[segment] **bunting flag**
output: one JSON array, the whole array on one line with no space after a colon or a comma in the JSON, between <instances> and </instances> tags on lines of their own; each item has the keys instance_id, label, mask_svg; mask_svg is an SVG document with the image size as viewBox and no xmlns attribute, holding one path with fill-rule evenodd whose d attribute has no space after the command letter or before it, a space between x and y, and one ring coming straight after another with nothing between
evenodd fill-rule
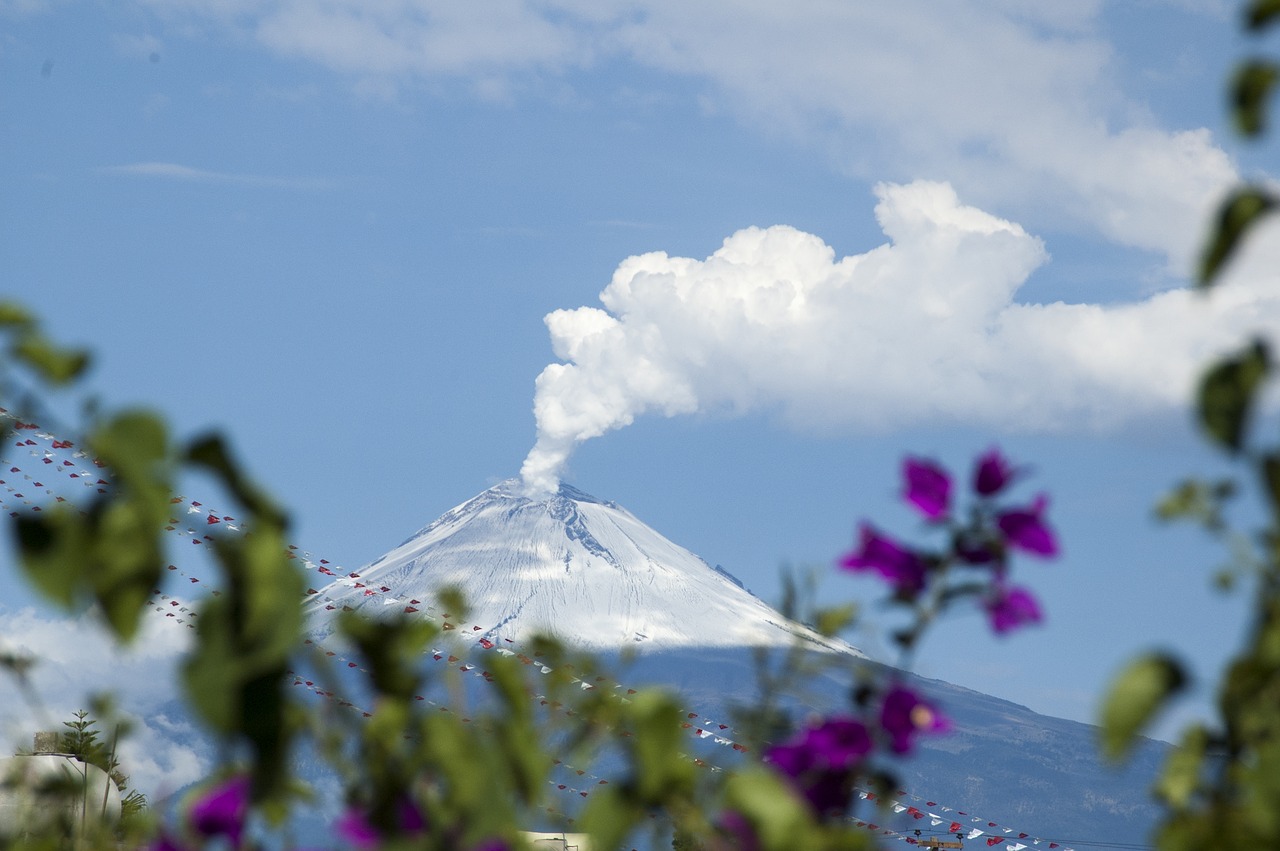
<instances>
[{"instance_id":1,"label":"bunting flag","mask_svg":"<svg viewBox=\"0 0 1280 851\"><path fill-rule=\"evenodd\" d=\"M7 420L14 431L13 447L38 462L44 475L27 473L16 460L0 461L1 486L9 498L0 493L0 509L16 517L21 510L42 511L41 495L62 504L69 499L50 483L65 476L65 487L79 486L101 494L108 493L112 484L98 470L106 466L69 440L59 438L34 423L22 421L0 407L0 420ZM328 587L344 588L346 594L359 591L361 598L379 597L383 606L400 606L405 614L413 614L440 622L441 630L455 636L467 635L471 654L493 652L514 657L546 676L555 669L519 651L517 643L477 624L464 623L415 598L398 594L388 585L368 581L358 572L335 568L331 562L290 544L286 553L305 569L333 578ZM1025 851L1025 839L1035 846L1064 851L1074 851L1057 843L1030 835L899 790L896 798L884 802L896 813L919 821L927 819L934 828L948 822L948 832L970 841L985 836L988 847L1003 846L1000 851ZM213 510L201 502L177 494L169 500L176 514L164 529L199 545L215 540L210 532L247 534L233 516ZM739 734L729 726L690 710L682 727L696 740L746 753L750 750L733 738ZM148 606L178 626L195 629L196 610L182 600L155 590ZM436 649L427 654L431 659L492 683L493 676L481 666ZM605 689L624 701L637 691L599 676L589 682L573 676L569 665L570 679L584 690ZM316 598L328 610L353 610L342 596L331 596L326 589L308 588L305 596ZM890 837L917 844L915 838L872 824L855 822ZM296 682L322 696L352 705L300 678ZM186 578L191 585L203 585L202 581L169 564L168 569ZM696 757L689 757L698 765L719 771L719 767ZM875 793L858 789L860 799L875 800ZM585 797L590 793L565 784L563 788ZM351 668L358 668L358 663L338 657ZM544 706L549 704L544 695L535 696ZM338 656L334 651L321 650L328 656Z\"/></svg>"}]
</instances>

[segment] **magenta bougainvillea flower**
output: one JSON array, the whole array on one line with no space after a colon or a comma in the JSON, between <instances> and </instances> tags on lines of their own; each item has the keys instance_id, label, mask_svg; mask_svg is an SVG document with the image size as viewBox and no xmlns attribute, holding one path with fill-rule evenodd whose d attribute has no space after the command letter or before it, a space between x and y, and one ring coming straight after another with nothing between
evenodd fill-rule
<instances>
[{"instance_id":1,"label":"magenta bougainvillea flower","mask_svg":"<svg viewBox=\"0 0 1280 851\"><path fill-rule=\"evenodd\" d=\"M1041 622L1042 613L1038 602L1030 592L1023 588L997 585L985 605L993 630L999 634L1005 634L1022 626Z\"/></svg>"},{"instance_id":2,"label":"magenta bougainvillea flower","mask_svg":"<svg viewBox=\"0 0 1280 851\"><path fill-rule=\"evenodd\" d=\"M197 799L192 806L189 815L191 826L199 834L206 837L222 836L227 838L234 847L239 847L249 808L250 778L244 775L236 775L212 787Z\"/></svg>"},{"instance_id":3,"label":"magenta bougainvillea flower","mask_svg":"<svg viewBox=\"0 0 1280 851\"><path fill-rule=\"evenodd\" d=\"M362 851L376 848L380 840L379 833L362 812L350 808L339 818L334 827L339 836L350 845Z\"/></svg>"},{"instance_id":4,"label":"magenta bougainvillea flower","mask_svg":"<svg viewBox=\"0 0 1280 851\"><path fill-rule=\"evenodd\" d=\"M951 477L944 468L930 460L907 457L903 465L903 475L905 483L904 498L914 506L928 519L935 520L943 518L948 514L951 485Z\"/></svg>"},{"instance_id":5,"label":"magenta bougainvillea flower","mask_svg":"<svg viewBox=\"0 0 1280 851\"><path fill-rule=\"evenodd\" d=\"M982 496L992 496L998 493L1011 483L1018 473L998 449L992 448L978 458L974 474L973 486L975 492Z\"/></svg>"},{"instance_id":6,"label":"magenta bougainvillea flower","mask_svg":"<svg viewBox=\"0 0 1280 851\"><path fill-rule=\"evenodd\" d=\"M872 748L871 736L864 725L856 719L847 717L834 717L824 720L820 725L805 730L787 744L774 746L766 750L764 759L789 779L820 815L847 809L851 796L853 771Z\"/></svg>"},{"instance_id":7,"label":"magenta bougainvillea flower","mask_svg":"<svg viewBox=\"0 0 1280 851\"><path fill-rule=\"evenodd\" d=\"M924 589L927 565L920 556L888 537L883 535L867 524L860 526L860 541L858 549L845 555L840 562L843 567L855 571L873 570L892 583L901 592L915 594Z\"/></svg>"},{"instance_id":8,"label":"magenta bougainvillea flower","mask_svg":"<svg viewBox=\"0 0 1280 851\"><path fill-rule=\"evenodd\" d=\"M950 729L950 722L930 704L909 689L896 685L886 693L881 708L880 725L889 736L891 749L896 753L905 754L911 751L916 736L922 733L940 733Z\"/></svg>"},{"instance_id":9,"label":"magenta bougainvillea flower","mask_svg":"<svg viewBox=\"0 0 1280 851\"><path fill-rule=\"evenodd\" d=\"M186 851L185 846L166 833L162 832L147 846L147 851Z\"/></svg>"},{"instance_id":10,"label":"magenta bougainvillea flower","mask_svg":"<svg viewBox=\"0 0 1280 851\"><path fill-rule=\"evenodd\" d=\"M732 842L731 847L740 851L760 851L761 847L760 841L752 824L743 814L735 810L727 810L721 814L716 824L717 830Z\"/></svg>"},{"instance_id":11,"label":"magenta bougainvillea flower","mask_svg":"<svg viewBox=\"0 0 1280 851\"><path fill-rule=\"evenodd\" d=\"M372 822L368 814L362 810L351 808L346 811L334 825L337 832L347 843L362 851L378 847L384 836ZM405 796L399 800L396 810L396 831L402 835L411 835L423 831L426 826L425 820L417 807L409 797Z\"/></svg>"},{"instance_id":12,"label":"magenta bougainvillea flower","mask_svg":"<svg viewBox=\"0 0 1280 851\"><path fill-rule=\"evenodd\" d=\"M1048 504L1045 495L1039 495L1030 507L1003 511L997 517L997 525L1004 535L1009 546L1043 557L1051 557L1056 555L1058 551L1056 537L1047 524L1043 516Z\"/></svg>"}]
</instances>

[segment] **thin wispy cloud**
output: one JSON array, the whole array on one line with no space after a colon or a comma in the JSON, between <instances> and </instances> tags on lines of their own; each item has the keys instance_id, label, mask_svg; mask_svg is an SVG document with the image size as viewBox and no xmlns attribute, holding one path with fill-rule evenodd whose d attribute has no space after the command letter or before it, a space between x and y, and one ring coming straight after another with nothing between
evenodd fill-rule
<instances>
[{"instance_id":1,"label":"thin wispy cloud","mask_svg":"<svg viewBox=\"0 0 1280 851\"><path fill-rule=\"evenodd\" d=\"M1119 87L1114 47L1103 37L1102 2L1091 0L1049 6L1017 0L966 0L945 4L917 0L875 5L802 0L787 4L637 0L620 10L578 0L507 0L493 5L414 0L381 5L348 0L318 4L188 0L164 6L163 15L191 15L239 29L276 54L313 61L362 79L461 80L474 88L504 79L518 90L519 79L588 73L608 61L625 61L705 86L699 97L768 133L790 135L802 146L819 149L842 169L869 180L946 179L970 201L1040 227L1084 226L1112 242L1162 254L1175 272L1184 271L1208 211L1236 174L1227 155L1203 128L1163 128Z\"/></svg>"},{"instance_id":2,"label":"thin wispy cloud","mask_svg":"<svg viewBox=\"0 0 1280 851\"><path fill-rule=\"evenodd\" d=\"M100 170L104 173L114 175L159 179L193 183L221 184L253 187L298 190L323 190L333 187L332 180L315 178L294 178L215 171L166 162L144 162L104 167Z\"/></svg>"}]
</instances>

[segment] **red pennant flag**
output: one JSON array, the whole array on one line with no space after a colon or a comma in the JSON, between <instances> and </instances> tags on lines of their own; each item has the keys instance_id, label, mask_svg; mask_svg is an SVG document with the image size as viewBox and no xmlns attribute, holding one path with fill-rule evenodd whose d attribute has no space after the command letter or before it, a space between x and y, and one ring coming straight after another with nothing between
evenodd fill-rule
<instances>
[{"instance_id":1,"label":"red pennant flag","mask_svg":"<svg viewBox=\"0 0 1280 851\"><path fill-rule=\"evenodd\" d=\"M953 821L950 826L949 831L951 833L956 833L962 831L962 826L957 822Z\"/></svg>"},{"instance_id":2,"label":"red pennant flag","mask_svg":"<svg viewBox=\"0 0 1280 851\"><path fill-rule=\"evenodd\" d=\"M993 847L1003 842L1005 838L1001 837L990 837L986 843L988 847Z\"/></svg>"},{"instance_id":3,"label":"red pennant flag","mask_svg":"<svg viewBox=\"0 0 1280 851\"><path fill-rule=\"evenodd\" d=\"M419 611L418 609L412 606L406 606L404 610L405 613L414 613Z\"/></svg>"}]
</instances>

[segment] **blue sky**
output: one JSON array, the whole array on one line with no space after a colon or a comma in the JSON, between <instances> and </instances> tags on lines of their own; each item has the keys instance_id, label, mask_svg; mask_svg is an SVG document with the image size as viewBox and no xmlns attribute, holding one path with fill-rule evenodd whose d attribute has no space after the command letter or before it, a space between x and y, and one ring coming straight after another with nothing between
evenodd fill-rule
<instances>
[{"instance_id":1,"label":"blue sky","mask_svg":"<svg viewBox=\"0 0 1280 851\"><path fill-rule=\"evenodd\" d=\"M154 405L185 435L219 427L258 477L292 509L299 546L356 569L456 504L519 470L536 439L535 380L550 363L570 366L565 384L543 391L543 433L568 460L553 470L586 491L618 502L669 537L777 600L781 565L820 568L823 601L866 600L867 628L851 638L874 651L885 647L873 587L830 573L863 517L907 536L920 530L897 500L899 459L908 452L934 457L967 475L970 459L994 443L1035 470L1019 494L1048 491L1065 553L1057 562L1021 564L1018 575L1045 600L1047 624L1007 640L992 639L977 614L945 623L919 660L922 671L1060 715L1090 721L1101 685L1138 649L1172 646L1207 675L1238 639L1242 606L1209 588L1223 554L1197 534L1152 523L1153 501L1181 476L1223 469L1189 427L1188 389L1198 363L1280 318L1267 245L1256 245L1211 305L1180 293L1209 208L1235 178L1265 171L1270 146L1245 150L1224 127L1223 78L1242 48L1229 2L960 0L866 5L627 2L376 3L198 0L106 4L0 1L0 252L11 294L41 314L55 337L94 348L93 386L110 405ZM27 601L6 576L9 618ZM544 316L562 313L554 350Z\"/></svg>"}]
</instances>

